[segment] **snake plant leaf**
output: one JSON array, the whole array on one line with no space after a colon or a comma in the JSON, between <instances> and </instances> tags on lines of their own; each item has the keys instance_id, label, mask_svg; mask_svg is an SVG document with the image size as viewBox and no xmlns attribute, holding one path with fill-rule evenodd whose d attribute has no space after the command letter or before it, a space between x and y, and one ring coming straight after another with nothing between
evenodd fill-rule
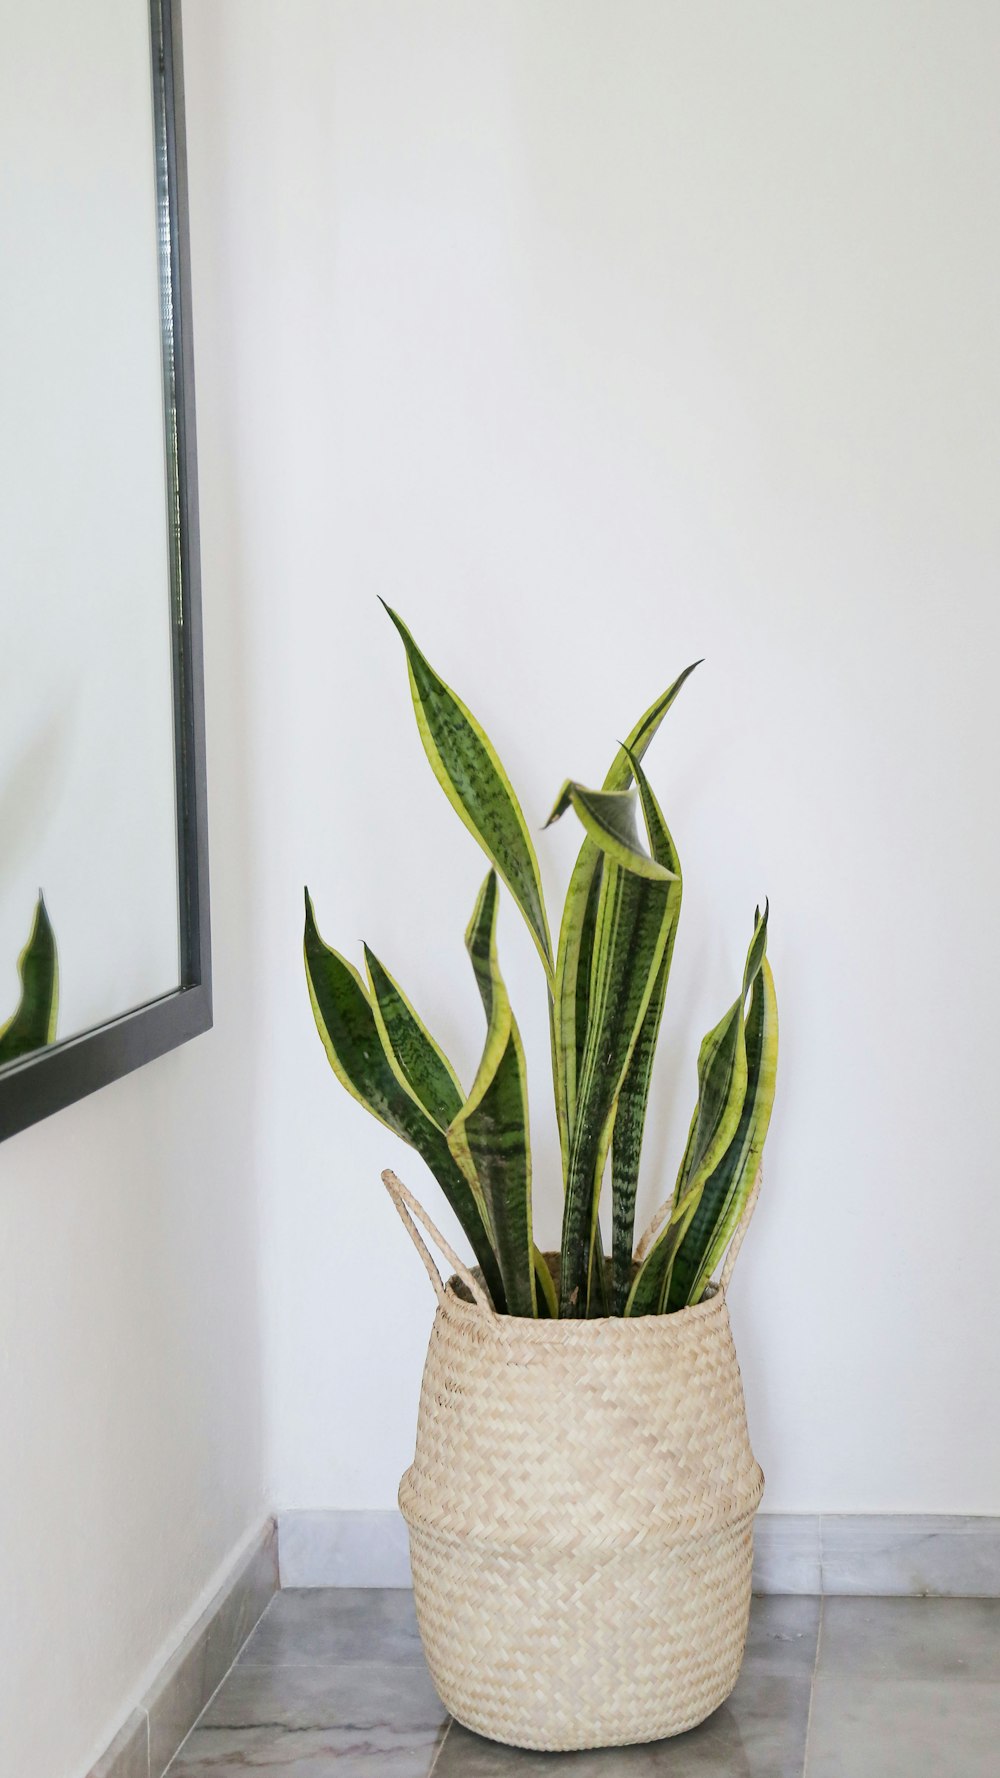
<instances>
[{"instance_id":1,"label":"snake plant leaf","mask_svg":"<svg viewBox=\"0 0 1000 1778\"><path fill-rule=\"evenodd\" d=\"M496 871L491 869L481 887L465 936L465 943L473 968L485 1012L488 1026L491 1019L494 995L496 944L496 923L498 904L498 884Z\"/></svg>"},{"instance_id":2,"label":"snake plant leaf","mask_svg":"<svg viewBox=\"0 0 1000 1778\"><path fill-rule=\"evenodd\" d=\"M560 935L561 971L558 964L553 993L552 1026L553 1072L565 1178L568 1184L572 1163L572 1134L576 1113L578 1078L582 1064L581 1033L586 1029L591 985L580 966L584 943L592 949L605 863L628 870L629 875L663 883L674 875L641 847L635 820L634 793L595 791L567 779L546 825L551 825L571 807L577 812L599 861L591 873L575 872L569 888ZM601 1291L604 1286L603 1265L595 1271L589 1267Z\"/></svg>"},{"instance_id":3,"label":"snake plant leaf","mask_svg":"<svg viewBox=\"0 0 1000 1778\"><path fill-rule=\"evenodd\" d=\"M430 1034L400 987L366 944L364 948L372 1011L386 1057L398 1081L422 1108L442 1132L446 1131L464 1101L465 1093L452 1066Z\"/></svg>"},{"instance_id":4,"label":"snake plant leaf","mask_svg":"<svg viewBox=\"0 0 1000 1778\"><path fill-rule=\"evenodd\" d=\"M15 1011L0 1029L0 1065L14 1061L55 1041L58 1009L58 961L56 941L43 896L39 894L28 939L18 958L20 997Z\"/></svg>"},{"instance_id":5,"label":"snake plant leaf","mask_svg":"<svg viewBox=\"0 0 1000 1778\"><path fill-rule=\"evenodd\" d=\"M489 894L489 878L480 893L470 930L474 965L479 976L484 947L490 988L482 994L488 1006L488 1029L482 1058L472 1090L446 1135L452 1155L468 1181L482 1197L493 1236L509 1314L534 1318L538 1314L535 1251L532 1235L531 1172L525 1055L498 962L496 939L496 896Z\"/></svg>"},{"instance_id":6,"label":"snake plant leaf","mask_svg":"<svg viewBox=\"0 0 1000 1778\"><path fill-rule=\"evenodd\" d=\"M730 1145L706 1183L688 1229L674 1259L665 1306L670 1311L699 1301L737 1226L756 1178L774 1099L777 1063L778 1029L776 996L769 963L763 956L757 962L752 980L750 1009L746 1019L747 1087L739 1124Z\"/></svg>"},{"instance_id":7,"label":"snake plant leaf","mask_svg":"<svg viewBox=\"0 0 1000 1778\"><path fill-rule=\"evenodd\" d=\"M760 913L759 906L755 909L753 935L748 952L744 973L744 999L749 992L759 972L766 953L769 912L769 902L766 902L763 917Z\"/></svg>"},{"instance_id":8,"label":"snake plant leaf","mask_svg":"<svg viewBox=\"0 0 1000 1778\"><path fill-rule=\"evenodd\" d=\"M610 855L604 857L595 926L586 1039L580 1073L564 1209L560 1288L560 1315L573 1317L590 1311L593 1296L600 1188L618 1097L662 963L669 932L669 895L676 876L664 868L659 880L627 870Z\"/></svg>"},{"instance_id":9,"label":"snake plant leaf","mask_svg":"<svg viewBox=\"0 0 1000 1778\"><path fill-rule=\"evenodd\" d=\"M633 766L636 759L641 763L662 722L688 678L702 662L698 660L687 666L667 689L643 714L619 749L605 779L602 788L606 791L628 790L633 774Z\"/></svg>"},{"instance_id":10,"label":"snake plant leaf","mask_svg":"<svg viewBox=\"0 0 1000 1778\"><path fill-rule=\"evenodd\" d=\"M593 790L567 779L545 825L549 826L573 806L590 837L606 856L633 874L661 882L671 879L676 875L642 848L636 825L636 797L633 791L611 792Z\"/></svg>"},{"instance_id":11,"label":"snake plant leaf","mask_svg":"<svg viewBox=\"0 0 1000 1778\"><path fill-rule=\"evenodd\" d=\"M559 937L553 1010L556 1096L563 1147L564 1178L568 1176L568 1149L576 1112L577 1086L586 1038L590 987L590 972L603 867L603 853L589 838L585 839L568 887Z\"/></svg>"},{"instance_id":12,"label":"snake plant leaf","mask_svg":"<svg viewBox=\"0 0 1000 1778\"><path fill-rule=\"evenodd\" d=\"M433 670L400 617L386 605L385 609L401 637L406 651L410 686L421 740L433 771L453 807L503 878L521 909L542 960L550 986L553 978L553 956L536 852L519 802L491 741L466 706Z\"/></svg>"},{"instance_id":13,"label":"snake plant leaf","mask_svg":"<svg viewBox=\"0 0 1000 1778\"><path fill-rule=\"evenodd\" d=\"M557 1110L561 1132L565 1131L564 1171L568 1157L568 1136L575 1118L577 1084L586 1030L595 919L604 853L589 837L585 837L571 876L559 934L554 999ZM640 717L615 757L602 785L604 792L627 791L632 779L632 759L641 760L684 684L700 662L689 665Z\"/></svg>"},{"instance_id":14,"label":"snake plant leaf","mask_svg":"<svg viewBox=\"0 0 1000 1778\"><path fill-rule=\"evenodd\" d=\"M680 913L682 890L681 866L674 842L637 757L627 750L639 789L651 854L674 872L677 881L668 889L668 932L662 960L618 1098L612 1140L612 1208L613 1314L623 1316L631 1285L636 1197L641 1149L654 1056L661 1022Z\"/></svg>"},{"instance_id":15,"label":"snake plant leaf","mask_svg":"<svg viewBox=\"0 0 1000 1778\"><path fill-rule=\"evenodd\" d=\"M494 1002L496 943L496 921L499 893L496 871L491 869L481 887L465 936L466 947L471 960L489 1026ZM533 1252L537 1309L540 1317L557 1318L558 1302L553 1279L543 1253L534 1245ZM466 1157L466 1165L472 1161L470 1152Z\"/></svg>"},{"instance_id":16,"label":"snake plant leaf","mask_svg":"<svg viewBox=\"0 0 1000 1778\"><path fill-rule=\"evenodd\" d=\"M674 1259L694 1217L704 1187L736 1134L745 1099L747 1082L747 1062L743 1014L744 998L743 992L703 1041L698 1060L698 1098L678 1176L671 1213L638 1270L626 1304L626 1315L633 1316L662 1312L666 1302Z\"/></svg>"},{"instance_id":17,"label":"snake plant leaf","mask_svg":"<svg viewBox=\"0 0 1000 1778\"><path fill-rule=\"evenodd\" d=\"M497 1311L506 1307L502 1280L484 1209L467 1177L454 1161L445 1135L397 1077L386 1054L369 996L358 971L323 941L316 924L311 898L306 890L304 948L306 974L315 1023L334 1072L346 1090L376 1118L419 1153L442 1188L471 1245Z\"/></svg>"},{"instance_id":18,"label":"snake plant leaf","mask_svg":"<svg viewBox=\"0 0 1000 1778\"><path fill-rule=\"evenodd\" d=\"M535 1245L533 1255L538 1313L540 1318L551 1319L558 1319L558 1298L553 1278L544 1254Z\"/></svg>"}]
</instances>

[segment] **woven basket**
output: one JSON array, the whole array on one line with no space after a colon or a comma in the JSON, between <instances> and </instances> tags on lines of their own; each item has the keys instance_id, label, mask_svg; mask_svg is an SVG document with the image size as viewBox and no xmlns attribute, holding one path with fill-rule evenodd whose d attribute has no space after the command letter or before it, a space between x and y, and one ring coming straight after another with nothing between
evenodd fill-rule
<instances>
[{"instance_id":1,"label":"woven basket","mask_svg":"<svg viewBox=\"0 0 1000 1778\"><path fill-rule=\"evenodd\" d=\"M730 1694L742 1663L750 1604L753 1522L764 1480L750 1448L741 1382L724 1292L757 1190L730 1250L721 1284L698 1305L669 1315L624 1319L548 1321L497 1316L477 1276L465 1269L394 1174L384 1179L433 1280L439 1299L422 1384L414 1462L401 1481L399 1502L409 1530L416 1613L430 1672L444 1705L462 1724L494 1740L528 1749L569 1750L649 1741L677 1734L704 1720ZM445 1286L412 1218L418 1218L458 1273Z\"/></svg>"}]
</instances>

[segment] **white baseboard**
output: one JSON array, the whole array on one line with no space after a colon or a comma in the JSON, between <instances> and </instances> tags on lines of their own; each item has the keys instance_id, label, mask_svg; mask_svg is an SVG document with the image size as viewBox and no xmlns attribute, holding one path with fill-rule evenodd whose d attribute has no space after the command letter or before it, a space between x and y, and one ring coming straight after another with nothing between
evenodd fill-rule
<instances>
[{"instance_id":1,"label":"white baseboard","mask_svg":"<svg viewBox=\"0 0 1000 1778\"><path fill-rule=\"evenodd\" d=\"M760 1513L755 1522L754 1590L764 1593L1000 1597L1000 1518L942 1515L804 1515ZM408 1587L411 1583L406 1527L398 1511L301 1510L278 1513L279 1569L282 1587Z\"/></svg>"}]
</instances>

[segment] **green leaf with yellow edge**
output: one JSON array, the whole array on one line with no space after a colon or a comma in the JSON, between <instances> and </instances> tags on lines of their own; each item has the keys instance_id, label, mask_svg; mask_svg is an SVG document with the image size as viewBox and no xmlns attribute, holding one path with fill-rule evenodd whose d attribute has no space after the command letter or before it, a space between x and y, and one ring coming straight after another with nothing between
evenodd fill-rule
<instances>
[{"instance_id":1,"label":"green leaf with yellow edge","mask_svg":"<svg viewBox=\"0 0 1000 1778\"><path fill-rule=\"evenodd\" d=\"M707 1179L711 1176L736 1133L744 1102L747 1082L747 1064L743 1016L744 998L742 994L702 1042L698 1064L698 1099L677 1181L671 1213L640 1266L627 1301L625 1314L632 1316L661 1312L665 1305L674 1258L690 1226Z\"/></svg>"},{"instance_id":2,"label":"green leaf with yellow edge","mask_svg":"<svg viewBox=\"0 0 1000 1778\"><path fill-rule=\"evenodd\" d=\"M521 909L542 960L550 986L553 978L553 956L536 852L521 807L492 743L466 706L432 668L400 617L386 605L386 610L403 641L406 652L411 691L421 740L433 771L453 807L508 886Z\"/></svg>"},{"instance_id":3,"label":"green leaf with yellow edge","mask_svg":"<svg viewBox=\"0 0 1000 1778\"><path fill-rule=\"evenodd\" d=\"M611 792L593 790L567 779L545 825L552 825L571 807L575 810L588 835L606 857L636 875L660 882L670 880L675 874L643 849L636 826L636 797L633 791Z\"/></svg>"},{"instance_id":4,"label":"green leaf with yellow edge","mask_svg":"<svg viewBox=\"0 0 1000 1778\"><path fill-rule=\"evenodd\" d=\"M683 670L667 689L643 714L619 749L605 779L602 788L606 791L628 790L633 774L633 763L636 759L641 763L663 720L689 677L702 662L698 660L692 663Z\"/></svg>"},{"instance_id":5,"label":"green leaf with yellow edge","mask_svg":"<svg viewBox=\"0 0 1000 1778\"><path fill-rule=\"evenodd\" d=\"M45 906L44 897L39 893L28 939L20 954L17 965L20 982L20 997L15 1011L0 1029L0 1065L7 1064L55 1041L58 1012L58 959L55 935Z\"/></svg>"},{"instance_id":6,"label":"green leaf with yellow edge","mask_svg":"<svg viewBox=\"0 0 1000 1778\"><path fill-rule=\"evenodd\" d=\"M560 1315L575 1316L592 1312L599 1231L598 1212L601 1182L618 1098L661 966L669 932L669 894L676 877L664 866L659 879L624 868L610 853L604 854L595 924L586 1034L571 1143L561 1251Z\"/></svg>"},{"instance_id":7,"label":"green leaf with yellow edge","mask_svg":"<svg viewBox=\"0 0 1000 1778\"><path fill-rule=\"evenodd\" d=\"M488 1026L492 1015L496 974L496 924L498 908L498 881L495 869L491 869L482 884L465 935L465 942L481 997Z\"/></svg>"},{"instance_id":8,"label":"green leaf with yellow edge","mask_svg":"<svg viewBox=\"0 0 1000 1778\"><path fill-rule=\"evenodd\" d=\"M365 944L364 948L372 1009L385 1054L396 1077L443 1133L464 1103L465 1093L452 1066L432 1037L398 984Z\"/></svg>"},{"instance_id":9,"label":"green leaf with yellow edge","mask_svg":"<svg viewBox=\"0 0 1000 1778\"><path fill-rule=\"evenodd\" d=\"M682 885L680 861L667 825L637 758L632 756L651 854L675 873L676 881L669 887L667 911L668 933L658 973L618 1097L612 1140L612 1202L613 1314L623 1315L631 1286L635 1211L641 1150L653 1062L662 1017L681 905Z\"/></svg>"},{"instance_id":10,"label":"green leaf with yellow edge","mask_svg":"<svg viewBox=\"0 0 1000 1778\"><path fill-rule=\"evenodd\" d=\"M739 1124L728 1148L704 1186L689 1227L674 1259L665 1305L668 1311L699 1302L737 1227L755 1181L768 1128L775 1092L778 1042L777 1006L772 973L764 954L753 960L750 1007L746 1019L747 1085ZM761 925L766 936L766 914Z\"/></svg>"},{"instance_id":11,"label":"green leaf with yellow edge","mask_svg":"<svg viewBox=\"0 0 1000 1778\"><path fill-rule=\"evenodd\" d=\"M306 976L316 1025L331 1067L346 1090L376 1118L419 1153L442 1188L471 1245L496 1308L502 1313L505 1303L502 1278L492 1244L483 1205L451 1153L446 1136L397 1077L385 1052L370 998L358 970L324 942L317 928L311 898L306 890L304 948Z\"/></svg>"},{"instance_id":12,"label":"green leaf with yellow edge","mask_svg":"<svg viewBox=\"0 0 1000 1778\"><path fill-rule=\"evenodd\" d=\"M554 1319L558 1318L558 1298L553 1278L544 1255L535 1245L533 1251L538 1317Z\"/></svg>"},{"instance_id":13,"label":"green leaf with yellow edge","mask_svg":"<svg viewBox=\"0 0 1000 1778\"><path fill-rule=\"evenodd\" d=\"M526 1068L522 1043L499 966L496 939L496 874L491 870L481 890L465 937L488 1019L484 1051L471 1092L448 1131L448 1143L456 1161L485 1204L510 1314L534 1317L538 1312L535 1276L535 1251L532 1235L531 1177Z\"/></svg>"},{"instance_id":14,"label":"green leaf with yellow edge","mask_svg":"<svg viewBox=\"0 0 1000 1778\"><path fill-rule=\"evenodd\" d=\"M564 1170L568 1173L568 1139L575 1117L577 1084L586 1034L594 928L604 853L589 837L585 837L574 867L566 897L559 935L554 996L554 1040L556 1093L561 1131L565 1131ZM627 790L633 778L631 758L641 760L680 691L699 661L686 668L658 699L643 713L616 754L602 787L606 793Z\"/></svg>"}]
</instances>

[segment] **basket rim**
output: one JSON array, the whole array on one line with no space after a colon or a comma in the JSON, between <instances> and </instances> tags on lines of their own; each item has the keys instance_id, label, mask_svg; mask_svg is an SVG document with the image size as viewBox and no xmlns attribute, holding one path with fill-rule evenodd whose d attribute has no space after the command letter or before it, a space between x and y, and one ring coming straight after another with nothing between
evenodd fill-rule
<instances>
[{"instance_id":1,"label":"basket rim","mask_svg":"<svg viewBox=\"0 0 1000 1778\"><path fill-rule=\"evenodd\" d=\"M488 1312L471 1299L462 1280L454 1272L447 1280L438 1312L468 1326L493 1327L505 1337L540 1344L554 1343L563 1344L572 1339L586 1346L610 1338L631 1342L682 1337L695 1322L728 1314L726 1294L719 1281L711 1282L701 1302L669 1313L628 1318L617 1316L545 1319ZM477 1281L483 1282L478 1266L472 1270ZM545 1252L545 1260L558 1259L558 1254Z\"/></svg>"}]
</instances>

